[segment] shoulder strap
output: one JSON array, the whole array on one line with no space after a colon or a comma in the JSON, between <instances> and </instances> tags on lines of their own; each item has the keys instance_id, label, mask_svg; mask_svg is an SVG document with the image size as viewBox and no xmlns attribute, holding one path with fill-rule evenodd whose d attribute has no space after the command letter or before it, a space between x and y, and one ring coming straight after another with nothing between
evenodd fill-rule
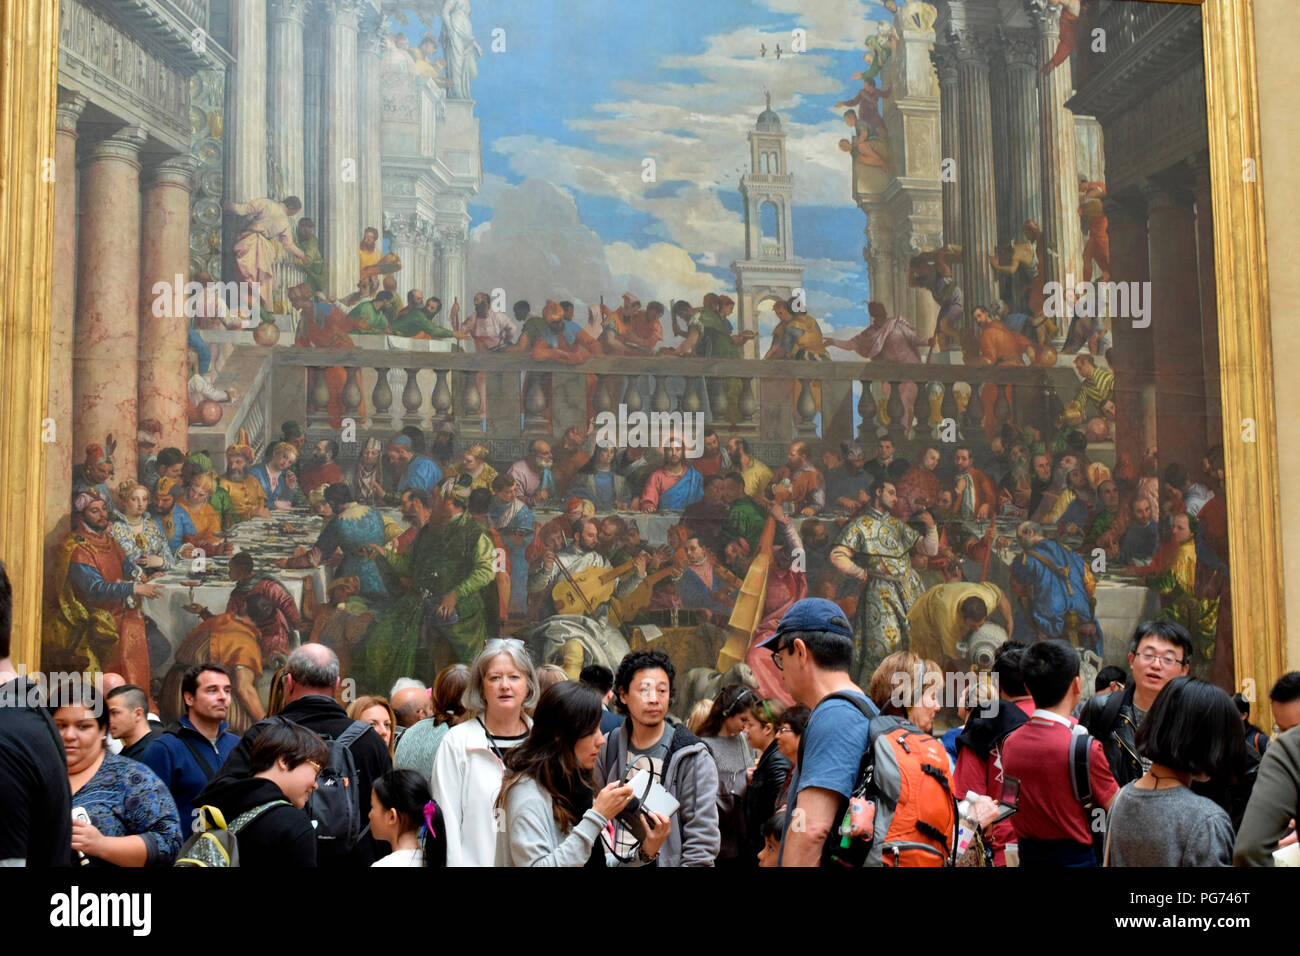
<instances>
[{"instance_id":1,"label":"shoulder strap","mask_svg":"<svg viewBox=\"0 0 1300 956\"><path fill-rule=\"evenodd\" d=\"M1076 734L1071 737L1069 755L1069 765L1072 790L1082 806L1089 812L1093 809L1095 803L1091 787L1089 769L1090 747L1093 738L1087 734Z\"/></svg>"},{"instance_id":2,"label":"shoulder strap","mask_svg":"<svg viewBox=\"0 0 1300 956\"><path fill-rule=\"evenodd\" d=\"M233 820L227 829L233 835L237 835L240 830L265 812L279 805L291 806L288 800L278 799L257 806L246 811Z\"/></svg>"},{"instance_id":3,"label":"shoulder strap","mask_svg":"<svg viewBox=\"0 0 1300 956\"><path fill-rule=\"evenodd\" d=\"M347 730L337 738L335 742L346 748L350 748L351 745L363 736L366 731L371 729L371 725L367 721L354 720Z\"/></svg>"},{"instance_id":4,"label":"shoulder strap","mask_svg":"<svg viewBox=\"0 0 1300 956\"><path fill-rule=\"evenodd\" d=\"M215 771L195 742L184 735L178 730L167 731L179 739L195 759L206 780L210 781L215 776Z\"/></svg>"}]
</instances>

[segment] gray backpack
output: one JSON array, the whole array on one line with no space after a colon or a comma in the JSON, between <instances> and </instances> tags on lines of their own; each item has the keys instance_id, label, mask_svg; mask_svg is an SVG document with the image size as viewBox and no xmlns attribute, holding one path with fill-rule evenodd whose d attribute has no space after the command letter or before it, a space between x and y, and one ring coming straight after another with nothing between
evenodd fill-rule
<instances>
[{"instance_id":1,"label":"gray backpack","mask_svg":"<svg viewBox=\"0 0 1300 956\"><path fill-rule=\"evenodd\" d=\"M177 867L204 867L223 868L240 866L237 836L242 829L263 813L279 805L290 806L289 801L281 799L268 802L247 810L238 816L227 826L221 811L209 804L200 808L200 819L205 827L186 841L173 865Z\"/></svg>"}]
</instances>

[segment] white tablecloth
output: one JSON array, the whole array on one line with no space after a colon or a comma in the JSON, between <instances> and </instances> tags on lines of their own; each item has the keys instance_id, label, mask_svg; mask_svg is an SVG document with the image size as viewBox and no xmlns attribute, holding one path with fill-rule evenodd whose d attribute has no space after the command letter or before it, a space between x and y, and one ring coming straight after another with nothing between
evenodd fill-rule
<instances>
[{"instance_id":1,"label":"white tablecloth","mask_svg":"<svg viewBox=\"0 0 1300 956\"><path fill-rule=\"evenodd\" d=\"M312 546L320 532L322 521L299 512L287 512L268 519L253 519L232 529L230 539L238 550L256 550L254 557L254 573L268 573L284 586L301 609L306 580L311 578L317 599L325 600L332 571L324 566L306 569L282 569L275 566L274 560L289 555L299 545ZM183 561L180 566L151 582L160 587L160 597L142 599L142 611L153 621L175 650L183 638L199 621L199 617L181 609L190 602L202 605L215 614L223 613L234 586L227 576L229 556L206 557L206 573L196 575L193 561ZM288 533L282 531L285 521L295 530ZM185 583L191 581L200 582L192 588Z\"/></svg>"}]
</instances>

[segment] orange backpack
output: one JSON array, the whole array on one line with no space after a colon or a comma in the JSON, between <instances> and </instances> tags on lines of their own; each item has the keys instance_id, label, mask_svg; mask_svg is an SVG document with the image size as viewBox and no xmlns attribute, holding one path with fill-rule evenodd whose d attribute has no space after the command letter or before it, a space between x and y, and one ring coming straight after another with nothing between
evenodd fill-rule
<instances>
[{"instance_id":1,"label":"orange backpack","mask_svg":"<svg viewBox=\"0 0 1300 956\"><path fill-rule=\"evenodd\" d=\"M822 865L857 866L949 866L955 863L958 823L958 813L948 756L942 742L897 716L872 716L864 700L854 695L836 693L828 696L845 699L857 706L869 720L868 739L852 797L847 802L838 831L830 837Z\"/></svg>"}]
</instances>

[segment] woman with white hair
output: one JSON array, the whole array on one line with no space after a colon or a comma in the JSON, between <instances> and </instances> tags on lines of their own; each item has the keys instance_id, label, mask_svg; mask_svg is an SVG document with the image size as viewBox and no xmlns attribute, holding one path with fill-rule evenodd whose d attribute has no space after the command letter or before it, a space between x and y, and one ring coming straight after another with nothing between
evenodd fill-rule
<instances>
[{"instance_id":1,"label":"woman with white hair","mask_svg":"<svg viewBox=\"0 0 1300 956\"><path fill-rule=\"evenodd\" d=\"M522 642L516 639L490 639L471 666L469 683L463 698L464 707L475 715L449 730L435 754L431 778L432 798L445 814L447 866L492 866L495 862L497 831L494 809L503 779L505 753L527 739L531 723L525 712L535 706L539 693L535 670Z\"/></svg>"}]
</instances>

